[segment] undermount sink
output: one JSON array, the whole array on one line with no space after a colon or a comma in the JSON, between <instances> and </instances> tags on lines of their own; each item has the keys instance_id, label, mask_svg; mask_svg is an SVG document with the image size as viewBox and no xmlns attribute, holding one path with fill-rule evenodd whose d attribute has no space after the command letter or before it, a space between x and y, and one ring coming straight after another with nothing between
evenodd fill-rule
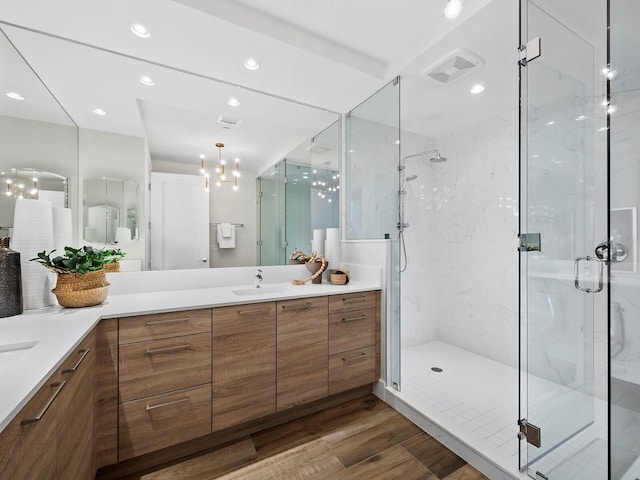
<instances>
[{"instance_id":1,"label":"undermount sink","mask_svg":"<svg viewBox=\"0 0 640 480\"><path fill-rule=\"evenodd\" d=\"M0 344L0 372L13 365L18 361L34 347L38 344L38 341L26 341L28 342L23 342L7 344Z\"/></svg>"},{"instance_id":2,"label":"undermount sink","mask_svg":"<svg viewBox=\"0 0 640 480\"><path fill-rule=\"evenodd\" d=\"M239 296L243 296L262 295L278 293L283 293L287 291L286 287L280 286L276 286L272 287L252 287L241 289L236 290L232 290L232 293Z\"/></svg>"}]
</instances>

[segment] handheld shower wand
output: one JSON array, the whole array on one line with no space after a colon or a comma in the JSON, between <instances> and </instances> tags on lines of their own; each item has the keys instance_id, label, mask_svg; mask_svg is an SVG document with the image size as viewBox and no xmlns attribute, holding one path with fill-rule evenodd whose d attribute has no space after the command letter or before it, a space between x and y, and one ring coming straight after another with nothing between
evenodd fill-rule
<instances>
[{"instance_id":1,"label":"handheld shower wand","mask_svg":"<svg viewBox=\"0 0 640 480\"><path fill-rule=\"evenodd\" d=\"M400 196L401 195L405 195L406 193L405 189L408 183L417 179L419 177L418 176L414 174L415 175L411 175L405 178L404 182L399 191Z\"/></svg>"}]
</instances>

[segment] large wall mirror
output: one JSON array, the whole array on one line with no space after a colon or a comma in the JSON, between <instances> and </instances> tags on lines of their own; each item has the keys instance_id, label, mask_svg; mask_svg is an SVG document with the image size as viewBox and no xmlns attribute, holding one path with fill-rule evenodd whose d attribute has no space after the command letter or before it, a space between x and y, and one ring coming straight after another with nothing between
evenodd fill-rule
<instances>
[{"instance_id":1,"label":"large wall mirror","mask_svg":"<svg viewBox=\"0 0 640 480\"><path fill-rule=\"evenodd\" d=\"M217 188L212 181L209 197L210 267L257 265L259 253L256 247L259 240L256 179L304 143L323 143L317 137L339 118L338 113L298 103L167 66L163 66L10 25L0 23L5 36L1 59L3 76L12 76L17 72L12 63L19 60L23 68L42 79L41 89L55 97L59 115L54 117L46 103L35 96L30 108L34 115L16 114L14 101L5 96L0 101L0 114L6 119L2 131L14 144L20 136L26 138L12 150L24 154L23 145L35 150L32 161L18 161L16 154L4 153L0 159L0 167L7 168L26 166L59 174L69 179L69 205L74 213L77 243L113 244L120 230L121 239L126 237L124 229L130 229L131 241L124 249L130 258L140 259L144 269L148 268L151 239L148 228L150 209L163 207L150 204L148 186L151 172L192 175L200 175L202 156L208 169L213 169L219 161L218 143L224 143L223 158L233 163L237 158L240 166L237 190L224 183ZM127 179L141 187L137 207L117 206L98 198L103 190L91 184L96 178ZM215 241L215 226L226 222L238 225L235 249L219 249ZM26 139L34 121L48 122L47 138L35 142ZM65 128L72 134L67 153L51 154L63 138L53 130ZM99 231L92 219L106 215L106 207L112 207L112 222ZM333 162L329 167L320 162L320 169L338 171ZM308 235L309 225L300 225L300 235ZM3 92L19 88L3 84ZM306 154L319 155L319 147ZM296 227L294 222L288 223L291 233ZM274 257L270 263L285 263ZM311 210L300 218L311 216Z\"/></svg>"},{"instance_id":2,"label":"large wall mirror","mask_svg":"<svg viewBox=\"0 0 640 480\"><path fill-rule=\"evenodd\" d=\"M337 121L326 129L302 143L295 149L288 153L284 159L272 167L259 178L257 183L259 202L259 261L260 265L285 264L294 250L299 249L311 254L313 231L340 227L340 190L341 122Z\"/></svg>"},{"instance_id":3,"label":"large wall mirror","mask_svg":"<svg viewBox=\"0 0 640 480\"><path fill-rule=\"evenodd\" d=\"M0 104L0 236L11 236L12 232L15 202L17 198L48 200L55 207L67 207L76 201L75 192L68 187L77 181L78 131L74 123L4 34L0 33Z\"/></svg>"}]
</instances>

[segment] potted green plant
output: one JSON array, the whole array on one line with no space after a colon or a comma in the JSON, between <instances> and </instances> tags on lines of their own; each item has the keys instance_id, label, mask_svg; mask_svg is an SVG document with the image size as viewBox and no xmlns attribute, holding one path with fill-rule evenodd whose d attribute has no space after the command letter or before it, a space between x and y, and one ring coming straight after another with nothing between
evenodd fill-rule
<instances>
[{"instance_id":1,"label":"potted green plant","mask_svg":"<svg viewBox=\"0 0 640 480\"><path fill-rule=\"evenodd\" d=\"M118 248L113 249L107 249L103 250L104 255L105 259L105 270L107 273L118 272L120 271L120 266L119 261L126 256L126 252L124 252Z\"/></svg>"},{"instance_id":2,"label":"potted green plant","mask_svg":"<svg viewBox=\"0 0 640 480\"><path fill-rule=\"evenodd\" d=\"M97 305L103 302L107 298L109 284L106 279L105 272L105 265L111 262L103 250L88 246L84 246L78 249L66 246L63 255L53 255L57 251L53 250L47 254L46 251L40 252L37 257L30 260L41 264L45 267L57 273L57 281L56 286L52 291L56 296L59 304L64 307L83 307Z\"/></svg>"}]
</instances>

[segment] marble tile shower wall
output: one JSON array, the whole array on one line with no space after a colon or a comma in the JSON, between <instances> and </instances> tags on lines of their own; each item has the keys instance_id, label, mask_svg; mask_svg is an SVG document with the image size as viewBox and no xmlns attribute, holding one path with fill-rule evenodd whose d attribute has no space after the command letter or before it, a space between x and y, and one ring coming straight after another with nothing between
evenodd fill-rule
<instances>
[{"instance_id":1,"label":"marble tile shower wall","mask_svg":"<svg viewBox=\"0 0 640 480\"><path fill-rule=\"evenodd\" d=\"M437 140L437 148L449 160L445 163L432 163L414 160L416 171L407 170L407 174L418 173L419 179L409 189L405 201L406 220L412 225L405 233L409 264L402 280L402 302L403 346L416 344L436 338L510 366L518 365L518 262L517 243L518 221L518 111L511 111Z\"/></svg>"},{"instance_id":2,"label":"marble tile shower wall","mask_svg":"<svg viewBox=\"0 0 640 480\"><path fill-rule=\"evenodd\" d=\"M397 172L399 152L397 128L353 116L348 125L349 130L347 162L345 222L347 239L361 239L384 238L385 232L397 237L396 225L398 217L397 201L398 179Z\"/></svg>"}]
</instances>

